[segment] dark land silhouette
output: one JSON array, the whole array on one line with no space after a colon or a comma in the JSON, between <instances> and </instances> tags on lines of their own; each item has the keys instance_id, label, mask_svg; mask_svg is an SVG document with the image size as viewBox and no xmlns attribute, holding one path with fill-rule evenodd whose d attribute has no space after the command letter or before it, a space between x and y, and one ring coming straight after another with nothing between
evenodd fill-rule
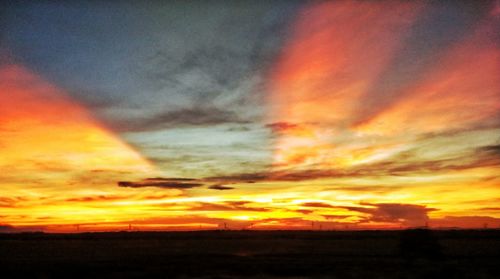
<instances>
[{"instance_id":1,"label":"dark land silhouette","mask_svg":"<svg viewBox=\"0 0 500 279\"><path fill-rule=\"evenodd\" d=\"M438 230L414 229L398 231L208 231L186 232L127 232L60 234L32 233L0 234L0 268L3 278L241 278L477 278L500 278L500 230Z\"/></svg>"}]
</instances>

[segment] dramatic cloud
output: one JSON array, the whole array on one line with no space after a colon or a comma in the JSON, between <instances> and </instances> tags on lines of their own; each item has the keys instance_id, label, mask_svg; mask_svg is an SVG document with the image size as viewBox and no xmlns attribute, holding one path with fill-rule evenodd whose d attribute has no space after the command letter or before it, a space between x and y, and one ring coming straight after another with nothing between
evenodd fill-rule
<instances>
[{"instance_id":1,"label":"dramatic cloud","mask_svg":"<svg viewBox=\"0 0 500 279\"><path fill-rule=\"evenodd\" d=\"M363 123L389 107L403 98L409 93L404 88L425 78L430 69L441 66L442 61L439 57L460 41L472 30L480 24L491 8L490 3L474 5L464 2L459 2L455 5L447 5L443 3L435 2L425 7L425 14L417 18L406 35L400 50L393 56L390 63L374 82L370 89L366 92L361 112L355 122ZM432 40L432 44L426 43Z\"/></svg>"},{"instance_id":2,"label":"dramatic cloud","mask_svg":"<svg viewBox=\"0 0 500 279\"><path fill-rule=\"evenodd\" d=\"M270 123L304 123L303 132L298 133L292 128L290 134L282 135L277 141L274 163L281 165L331 164L333 149L332 139L335 128L344 128L355 116L357 107L364 102L361 97L390 62L392 55L401 47L401 39L423 8L420 2L402 2L392 3L391 8L387 10L386 3L376 2L332 1L310 5L300 13L293 27L294 32L282 50L282 54L271 72L269 85L271 93L269 99L273 109L270 113Z\"/></svg>"},{"instance_id":3,"label":"dramatic cloud","mask_svg":"<svg viewBox=\"0 0 500 279\"><path fill-rule=\"evenodd\" d=\"M401 154L401 158L395 157L385 160L346 169L330 170L316 169L280 171L282 170L254 173L246 173L223 176L206 178L210 180L238 183L252 183L260 181L300 181L315 180L325 178L334 178L377 177L391 175L411 175L427 173L431 174L452 172L479 168L494 167L500 165L500 157L490 151L496 152L495 147L480 148L481 151L489 151L480 156L471 157L470 153L460 157L432 160L424 161L420 160L417 156L410 153ZM362 191L390 189L384 186L379 187L347 187L347 189Z\"/></svg>"},{"instance_id":4,"label":"dramatic cloud","mask_svg":"<svg viewBox=\"0 0 500 279\"><path fill-rule=\"evenodd\" d=\"M333 210L338 209L346 210L353 212L361 213L368 216L362 216L355 222L359 224L380 223L400 224L407 226L425 226L429 220L428 213L437 209L427 207L423 205L392 203L380 203L376 204L368 203L360 203L361 206L337 206L321 202L309 202L307 203L302 203L301 206L312 208ZM322 216L329 220L334 219L336 220L349 218L352 215L344 213L341 215L337 215L327 214Z\"/></svg>"},{"instance_id":5,"label":"dramatic cloud","mask_svg":"<svg viewBox=\"0 0 500 279\"><path fill-rule=\"evenodd\" d=\"M218 124L227 120L240 122L248 116L258 116L263 113L255 106L260 104L261 93L256 94L264 81L264 76L286 37L289 23L302 4L295 1L284 1L228 4L219 2L193 3L151 1L147 3L122 2L112 4L112 10L98 3L60 5L53 3L28 3L7 5L1 9L5 14L0 25L1 43L11 49L14 57L64 88L74 97L93 109L102 121L123 131L142 131L183 125ZM232 112L220 109L229 107L238 112L238 118L234 118ZM35 43L32 39L33 33L39 36ZM86 13L80 12L84 5Z\"/></svg>"},{"instance_id":6,"label":"dramatic cloud","mask_svg":"<svg viewBox=\"0 0 500 279\"><path fill-rule=\"evenodd\" d=\"M370 207L342 207L351 211L369 214L370 216L362 222L379 222L400 223L409 226L425 226L429 219L427 213L437 209L431 208L427 208L426 206L409 204L384 203L376 204L365 203L363 204Z\"/></svg>"},{"instance_id":7,"label":"dramatic cloud","mask_svg":"<svg viewBox=\"0 0 500 279\"><path fill-rule=\"evenodd\" d=\"M121 230L133 223L141 229L205 229L226 228L279 229L367 229L432 226L494 227L498 225L500 186L500 67L498 4L491 1L270 1L248 2L128 1L106 4L95 1L65 4L27 1L0 5L0 203L2 224L19 229L39 227L52 231L74 231L76 223L84 230Z\"/></svg>"}]
</instances>

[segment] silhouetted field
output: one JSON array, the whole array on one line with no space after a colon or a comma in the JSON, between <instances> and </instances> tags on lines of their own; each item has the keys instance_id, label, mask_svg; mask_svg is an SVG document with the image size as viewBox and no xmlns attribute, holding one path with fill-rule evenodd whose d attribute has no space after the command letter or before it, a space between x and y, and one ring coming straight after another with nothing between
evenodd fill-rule
<instances>
[{"instance_id":1,"label":"silhouetted field","mask_svg":"<svg viewBox=\"0 0 500 279\"><path fill-rule=\"evenodd\" d=\"M38 278L196 278L398 278L500 278L500 230L462 230L446 231L408 230L404 231L214 231L188 232L126 232L104 233L62 234L28 233L20 234L0 234L0 277L5 278L27 277Z\"/></svg>"}]
</instances>

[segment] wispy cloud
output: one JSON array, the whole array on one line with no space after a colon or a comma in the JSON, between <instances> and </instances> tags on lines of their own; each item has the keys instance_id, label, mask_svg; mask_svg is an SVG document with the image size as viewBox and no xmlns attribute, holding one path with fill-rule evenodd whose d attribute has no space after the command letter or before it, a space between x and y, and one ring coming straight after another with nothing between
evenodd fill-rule
<instances>
[{"instance_id":1,"label":"wispy cloud","mask_svg":"<svg viewBox=\"0 0 500 279\"><path fill-rule=\"evenodd\" d=\"M389 109L401 100L405 102L404 98L413 92L404 89L427 78L431 69L440 68L443 64L443 56L447 55L447 52L483 22L484 18L490 10L491 4L487 2L476 4L461 2L451 5L444 3L434 2L426 4L423 14L415 19L404 38L400 49L395 52L390 62L366 92L358 115L354 123L362 123ZM452 72L449 68L446 70ZM425 43L431 41L432 43Z\"/></svg>"},{"instance_id":2,"label":"wispy cloud","mask_svg":"<svg viewBox=\"0 0 500 279\"><path fill-rule=\"evenodd\" d=\"M309 202L305 203L302 203L301 206L309 207L326 208L336 208L336 206L331 205L331 204L319 202Z\"/></svg>"},{"instance_id":3,"label":"wispy cloud","mask_svg":"<svg viewBox=\"0 0 500 279\"><path fill-rule=\"evenodd\" d=\"M109 201L113 201L122 200L127 198L126 196L106 195L98 195L96 196L92 196L74 197L66 199L64 200L67 202L81 202L86 203L84 202Z\"/></svg>"},{"instance_id":4,"label":"wispy cloud","mask_svg":"<svg viewBox=\"0 0 500 279\"><path fill-rule=\"evenodd\" d=\"M389 159L346 169L330 170L312 168L304 170L281 170L253 173L246 173L207 178L210 180L228 181L236 183L251 183L259 181L303 181L327 178L372 177L378 177L394 175L404 175L431 174L451 172L479 168L494 167L500 165L500 158L495 154L490 153L491 150L496 151L495 147L487 147L486 149L480 148L481 151L488 150L482 156L466 154L454 158L438 159L424 161L415 156L415 160L410 160L411 156L410 153L401 154L401 156L410 156L405 159L396 157L389 158ZM361 187L356 189L368 191L371 187ZM357 187L349 187L355 190Z\"/></svg>"},{"instance_id":5,"label":"wispy cloud","mask_svg":"<svg viewBox=\"0 0 500 279\"><path fill-rule=\"evenodd\" d=\"M247 206L248 201L226 201L228 202L216 203L199 203L190 208L190 210L197 211L239 211L260 212L267 212L271 209L264 208Z\"/></svg>"},{"instance_id":6,"label":"wispy cloud","mask_svg":"<svg viewBox=\"0 0 500 279\"><path fill-rule=\"evenodd\" d=\"M120 122L116 121L110 125L117 130L123 132L131 131L136 132L140 132L160 130L170 128L178 127L201 126L209 126L223 124L244 124L251 123L251 119L244 119L237 113L228 109L221 109L213 106L199 105L200 106L175 109L158 113L152 116L144 118L140 117Z\"/></svg>"}]
</instances>

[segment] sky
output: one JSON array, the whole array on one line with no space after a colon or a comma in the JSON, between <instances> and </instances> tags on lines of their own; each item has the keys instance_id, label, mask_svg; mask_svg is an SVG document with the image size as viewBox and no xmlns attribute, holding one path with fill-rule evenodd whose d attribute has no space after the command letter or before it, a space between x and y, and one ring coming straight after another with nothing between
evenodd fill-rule
<instances>
[{"instance_id":1,"label":"sky","mask_svg":"<svg viewBox=\"0 0 500 279\"><path fill-rule=\"evenodd\" d=\"M0 4L0 232L40 230L58 232L127 230L270 229L324 230L389 229L428 226L434 228L500 228L500 1L340 1L123 1L117 2L79 1L64 2L30 1Z\"/></svg>"}]
</instances>

